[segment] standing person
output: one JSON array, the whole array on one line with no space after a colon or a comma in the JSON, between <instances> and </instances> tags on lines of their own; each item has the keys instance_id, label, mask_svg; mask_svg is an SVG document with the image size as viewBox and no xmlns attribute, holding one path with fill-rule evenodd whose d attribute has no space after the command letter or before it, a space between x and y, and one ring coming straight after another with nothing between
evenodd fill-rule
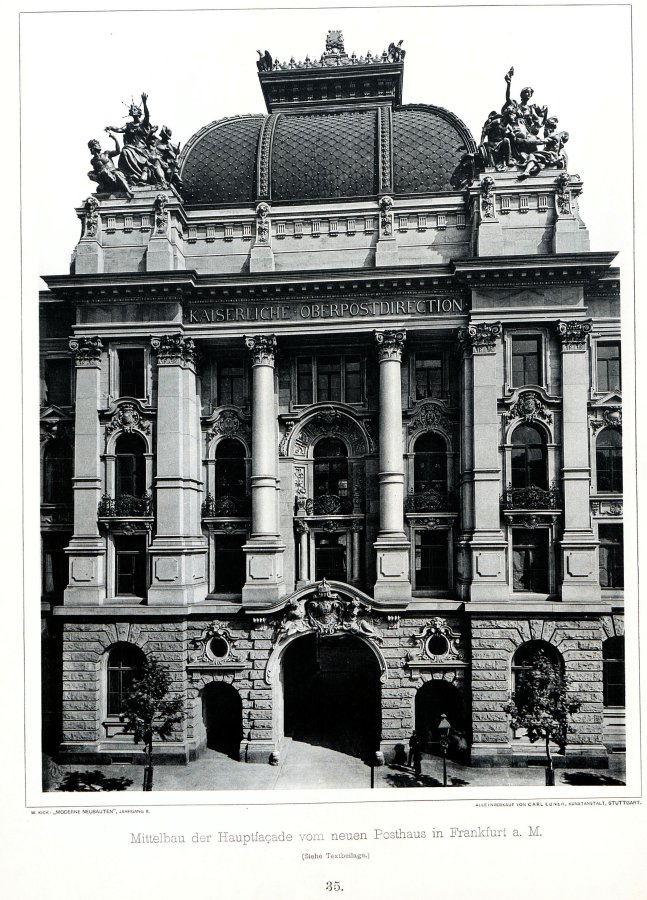
<instances>
[{"instance_id":1,"label":"standing person","mask_svg":"<svg viewBox=\"0 0 647 900\"><path fill-rule=\"evenodd\" d=\"M421 743L416 731L414 730L409 740L409 752L408 765L413 767L417 778L419 778L421 774L421 756L422 748Z\"/></svg>"}]
</instances>

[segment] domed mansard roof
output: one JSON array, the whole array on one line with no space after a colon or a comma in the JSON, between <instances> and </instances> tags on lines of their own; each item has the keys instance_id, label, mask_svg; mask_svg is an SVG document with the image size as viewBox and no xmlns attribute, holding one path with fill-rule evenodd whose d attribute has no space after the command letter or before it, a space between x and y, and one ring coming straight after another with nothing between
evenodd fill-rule
<instances>
[{"instance_id":1,"label":"domed mansard roof","mask_svg":"<svg viewBox=\"0 0 647 900\"><path fill-rule=\"evenodd\" d=\"M276 202L302 202L374 197L381 193L404 195L453 191L450 180L466 150L475 149L473 138L464 124L452 112L430 105L401 105L403 54L396 48L380 56L357 59L328 46L320 61L285 65L262 57L259 61L259 76L270 115L249 115L215 121L200 130L187 143L182 153L180 174L184 185L183 196L186 206L248 205L264 199Z\"/></svg>"}]
</instances>

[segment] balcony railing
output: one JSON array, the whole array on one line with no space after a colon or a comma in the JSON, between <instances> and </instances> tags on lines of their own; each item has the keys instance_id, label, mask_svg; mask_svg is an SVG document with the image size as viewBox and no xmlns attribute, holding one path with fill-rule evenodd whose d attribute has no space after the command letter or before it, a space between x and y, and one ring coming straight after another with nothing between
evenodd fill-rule
<instances>
[{"instance_id":1,"label":"balcony railing","mask_svg":"<svg viewBox=\"0 0 647 900\"><path fill-rule=\"evenodd\" d=\"M503 509L546 510L559 509L561 502L561 493L554 482L549 490L532 485L524 488L515 488L510 484L504 494L502 499Z\"/></svg>"},{"instance_id":2,"label":"balcony railing","mask_svg":"<svg viewBox=\"0 0 647 900\"><path fill-rule=\"evenodd\" d=\"M127 494L123 494L115 498L113 498L106 494L101 499L98 509L98 514L99 518L145 518L152 517L153 513L153 509L152 498L148 492L142 497L137 497Z\"/></svg>"},{"instance_id":3,"label":"balcony railing","mask_svg":"<svg viewBox=\"0 0 647 900\"><path fill-rule=\"evenodd\" d=\"M238 497L230 495L226 495L215 497L209 492L202 504L202 518L210 518L226 516L249 516L251 511L251 498L247 496L243 497Z\"/></svg>"},{"instance_id":4,"label":"balcony railing","mask_svg":"<svg viewBox=\"0 0 647 900\"><path fill-rule=\"evenodd\" d=\"M43 524L60 525L65 525L72 524L74 517L72 504L52 504L46 503L41 505L41 521Z\"/></svg>"},{"instance_id":5,"label":"balcony railing","mask_svg":"<svg viewBox=\"0 0 647 900\"><path fill-rule=\"evenodd\" d=\"M453 505L453 495L448 492L440 492L430 488L429 490L409 493L405 500L405 512L409 513L428 512L442 512L450 510Z\"/></svg>"},{"instance_id":6,"label":"balcony railing","mask_svg":"<svg viewBox=\"0 0 647 900\"><path fill-rule=\"evenodd\" d=\"M325 494L312 498L308 498L301 496L296 497L296 512L304 511L307 516L332 515L348 515L362 511L362 506L360 498L353 499L352 497L345 496L341 496L334 494Z\"/></svg>"}]
</instances>

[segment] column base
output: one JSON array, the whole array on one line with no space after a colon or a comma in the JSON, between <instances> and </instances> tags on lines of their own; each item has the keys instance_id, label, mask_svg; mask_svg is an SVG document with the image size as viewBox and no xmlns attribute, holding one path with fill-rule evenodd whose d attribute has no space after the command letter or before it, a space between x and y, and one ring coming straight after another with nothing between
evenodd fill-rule
<instances>
[{"instance_id":1,"label":"column base","mask_svg":"<svg viewBox=\"0 0 647 900\"><path fill-rule=\"evenodd\" d=\"M601 598L597 572L596 552L597 544L590 533L583 536L565 534L561 543L563 581L560 587L560 595L563 602L580 602L584 603L599 602Z\"/></svg>"},{"instance_id":2,"label":"column base","mask_svg":"<svg viewBox=\"0 0 647 900\"><path fill-rule=\"evenodd\" d=\"M251 608L269 606L279 601L286 593L286 585L283 579L283 556L286 546L275 539L253 538L242 548L246 555L246 582L242 590L242 601L244 607Z\"/></svg>"},{"instance_id":3,"label":"column base","mask_svg":"<svg viewBox=\"0 0 647 900\"><path fill-rule=\"evenodd\" d=\"M412 590L409 575L409 558L410 542L403 537L399 540L379 538L374 544L377 556L376 562L377 578L374 588L374 599L389 602L405 605L411 600Z\"/></svg>"},{"instance_id":4,"label":"column base","mask_svg":"<svg viewBox=\"0 0 647 900\"><path fill-rule=\"evenodd\" d=\"M106 553L104 541L98 537L86 538L72 538L67 553L69 560L69 583L64 592L64 605L97 605L106 600Z\"/></svg>"},{"instance_id":5,"label":"column base","mask_svg":"<svg viewBox=\"0 0 647 900\"><path fill-rule=\"evenodd\" d=\"M200 540L186 540L180 545L160 539L153 542L150 552L152 577L147 596L148 606L161 605L188 605L201 602L206 598L208 586L206 576L206 548Z\"/></svg>"},{"instance_id":6,"label":"column base","mask_svg":"<svg viewBox=\"0 0 647 900\"><path fill-rule=\"evenodd\" d=\"M469 587L469 601L488 601L509 599L509 589L507 578L507 567L506 563L507 545L500 534L494 533L492 539L489 534L485 536L479 535L470 541L471 561L471 569L472 575Z\"/></svg>"}]
</instances>

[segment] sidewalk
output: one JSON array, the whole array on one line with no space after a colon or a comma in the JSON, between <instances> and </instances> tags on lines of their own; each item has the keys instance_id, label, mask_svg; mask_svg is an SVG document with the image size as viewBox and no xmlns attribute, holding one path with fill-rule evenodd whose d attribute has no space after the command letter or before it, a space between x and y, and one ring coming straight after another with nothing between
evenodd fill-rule
<instances>
[{"instance_id":1,"label":"sidewalk","mask_svg":"<svg viewBox=\"0 0 647 900\"><path fill-rule=\"evenodd\" d=\"M154 772L154 791L306 790L371 788L371 769L360 760L329 749L287 740L278 766L239 763L213 751L208 751L199 759L185 766L156 766ZM96 766L57 765L49 760L44 767L44 791L141 791L143 773L142 766L119 764ZM447 761L447 787L545 787L545 772L542 766L523 768L473 768ZM435 757L423 758L421 777L417 780L411 768L404 766L388 765L374 769L375 789L442 787L442 760ZM625 785L624 754L611 755L609 770L556 769L556 787L574 786L617 787Z\"/></svg>"}]
</instances>

